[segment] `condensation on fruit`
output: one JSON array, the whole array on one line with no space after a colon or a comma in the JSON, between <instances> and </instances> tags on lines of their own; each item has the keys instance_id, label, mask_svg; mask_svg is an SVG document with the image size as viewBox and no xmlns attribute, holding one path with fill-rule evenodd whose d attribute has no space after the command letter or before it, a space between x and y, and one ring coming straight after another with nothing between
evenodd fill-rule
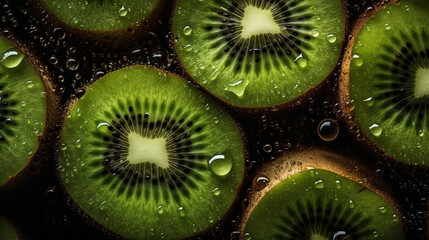
<instances>
[{"instance_id":1,"label":"condensation on fruit","mask_svg":"<svg viewBox=\"0 0 429 240\"><path fill-rule=\"evenodd\" d=\"M373 136L378 137L380 136L383 130L381 126L375 123L373 124L369 127L370 132Z\"/></svg>"},{"instance_id":2,"label":"condensation on fruit","mask_svg":"<svg viewBox=\"0 0 429 240\"><path fill-rule=\"evenodd\" d=\"M352 61L355 66L359 67L363 65L363 61L362 57L361 59L359 55L355 54L354 54L352 58L353 61Z\"/></svg>"},{"instance_id":3,"label":"condensation on fruit","mask_svg":"<svg viewBox=\"0 0 429 240\"><path fill-rule=\"evenodd\" d=\"M208 160L208 164L211 171L211 172L217 176L224 176L228 174L231 171L232 167L232 162L231 158L227 157L223 154L215 154Z\"/></svg>"},{"instance_id":4,"label":"condensation on fruit","mask_svg":"<svg viewBox=\"0 0 429 240\"><path fill-rule=\"evenodd\" d=\"M253 182L253 186L254 190L259 191L263 190L268 184L269 184L270 180L266 175L262 174L258 174L258 175L254 177Z\"/></svg>"},{"instance_id":5,"label":"condensation on fruit","mask_svg":"<svg viewBox=\"0 0 429 240\"><path fill-rule=\"evenodd\" d=\"M338 136L339 132L339 128L338 124L335 120L327 118L328 119L323 119L319 124L317 130L319 136L322 140L327 141L333 141Z\"/></svg>"},{"instance_id":6,"label":"condensation on fruit","mask_svg":"<svg viewBox=\"0 0 429 240\"><path fill-rule=\"evenodd\" d=\"M10 48L2 53L0 61L0 63L3 67L11 69L17 67L22 61L24 57L24 55L21 51L16 48Z\"/></svg>"}]
</instances>

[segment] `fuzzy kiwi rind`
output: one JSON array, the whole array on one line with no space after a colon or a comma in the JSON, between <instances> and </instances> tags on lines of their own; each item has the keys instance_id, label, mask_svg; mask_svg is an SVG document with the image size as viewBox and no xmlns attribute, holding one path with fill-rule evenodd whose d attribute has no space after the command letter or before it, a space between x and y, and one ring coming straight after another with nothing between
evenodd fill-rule
<instances>
[{"instance_id":1,"label":"fuzzy kiwi rind","mask_svg":"<svg viewBox=\"0 0 429 240\"><path fill-rule=\"evenodd\" d=\"M342 1L336 0L325 1L321 4L315 1L278 0L272 1L259 0L255 1L245 0L230 1L220 0L216 1L178 0L176 4L173 19L173 31L176 37L175 48L181 63L192 78L199 84L220 99L230 104L243 107L263 107L277 105L297 97L306 92L309 88L318 84L334 69L339 58L344 34L344 15ZM254 36L242 35L243 29L240 22L244 15L244 10L248 5L267 10L272 12L272 16L278 27L275 31L268 29L268 33L255 34ZM328 37L331 41L336 38L332 43L328 41Z\"/></svg>"},{"instance_id":2,"label":"fuzzy kiwi rind","mask_svg":"<svg viewBox=\"0 0 429 240\"><path fill-rule=\"evenodd\" d=\"M233 201L244 174L244 161L243 144L239 130L233 121L218 104L191 84L178 77L148 67L134 66L116 71L105 76L89 87L84 96L75 103L67 117L62 136L58 169L60 177L65 189L78 207L101 225L126 238L135 239L160 238L168 239L185 238L205 229L218 220L227 212ZM120 149L129 149L121 136L130 125L143 129L155 129L155 136L163 131L175 131L177 141L173 138L168 139L179 151L175 153L169 152L169 163L181 166L180 173L167 170L158 175L163 170L153 164L131 165L134 174L129 174L128 168L118 161L118 155L127 153ZM213 174L207 162L215 154L221 154L230 159L232 165L229 173L223 176ZM167 174L173 175L178 174L174 179Z\"/></svg>"},{"instance_id":3,"label":"fuzzy kiwi rind","mask_svg":"<svg viewBox=\"0 0 429 240\"><path fill-rule=\"evenodd\" d=\"M15 240L19 238L19 236L17 232L13 226L5 219L1 217L0 218L0 239L5 240Z\"/></svg>"},{"instance_id":4,"label":"fuzzy kiwi rind","mask_svg":"<svg viewBox=\"0 0 429 240\"><path fill-rule=\"evenodd\" d=\"M353 47L353 57L351 62L349 87L350 97L354 102L354 113L361 129L369 138L387 154L398 160L412 164L429 164L429 108L429 90L428 86L429 74L429 29L426 24L429 20L429 2L420 0L400 1L400 4L391 4L376 13L362 28Z\"/></svg>"},{"instance_id":5,"label":"fuzzy kiwi rind","mask_svg":"<svg viewBox=\"0 0 429 240\"><path fill-rule=\"evenodd\" d=\"M114 1L110 0L71 0L67 1L59 0L40 0L44 6L65 23L76 28L92 31L108 31L122 29L137 23L146 17L156 6L159 0L147 0L143 1L127 0Z\"/></svg>"},{"instance_id":6,"label":"fuzzy kiwi rind","mask_svg":"<svg viewBox=\"0 0 429 240\"><path fill-rule=\"evenodd\" d=\"M361 239L402 239L402 226L398 218L396 211L387 201L363 186L339 175L326 170L312 169L296 174L281 182L270 190L262 199L251 214L244 231L245 236L254 239Z\"/></svg>"},{"instance_id":7,"label":"fuzzy kiwi rind","mask_svg":"<svg viewBox=\"0 0 429 240\"><path fill-rule=\"evenodd\" d=\"M0 36L0 52L1 56L0 63L0 185L6 183L10 178L18 173L28 162L36 150L39 144L39 137L43 132L45 124L46 112L46 101L45 90L43 82L31 63L24 54L10 42L4 38Z\"/></svg>"}]
</instances>

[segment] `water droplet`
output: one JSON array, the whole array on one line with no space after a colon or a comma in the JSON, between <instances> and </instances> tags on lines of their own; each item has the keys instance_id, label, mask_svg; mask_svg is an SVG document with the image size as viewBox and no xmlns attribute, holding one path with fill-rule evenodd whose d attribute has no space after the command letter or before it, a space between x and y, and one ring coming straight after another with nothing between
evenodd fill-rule
<instances>
[{"instance_id":1,"label":"water droplet","mask_svg":"<svg viewBox=\"0 0 429 240\"><path fill-rule=\"evenodd\" d=\"M217 68L211 73L210 77L210 81L211 79L212 81L216 79L219 73L219 69Z\"/></svg>"},{"instance_id":2,"label":"water droplet","mask_svg":"<svg viewBox=\"0 0 429 240\"><path fill-rule=\"evenodd\" d=\"M189 52L193 50L193 49L192 45L188 44L184 46L184 50L187 52Z\"/></svg>"},{"instance_id":3,"label":"water droplet","mask_svg":"<svg viewBox=\"0 0 429 240\"><path fill-rule=\"evenodd\" d=\"M67 59L66 63L66 67L71 70L73 71L78 69L79 65L78 61L76 59L70 58L68 59Z\"/></svg>"},{"instance_id":4,"label":"water droplet","mask_svg":"<svg viewBox=\"0 0 429 240\"><path fill-rule=\"evenodd\" d=\"M378 237L378 232L376 231L374 231L373 234L374 237Z\"/></svg>"},{"instance_id":5,"label":"water droplet","mask_svg":"<svg viewBox=\"0 0 429 240\"><path fill-rule=\"evenodd\" d=\"M242 97L244 94L245 90L249 83L249 80L245 79L246 80L240 80L234 83L228 84L227 90L231 92L232 92L239 97Z\"/></svg>"},{"instance_id":6,"label":"water droplet","mask_svg":"<svg viewBox=\"0 0 429 240\"><path fill-rule=\"evenodd\" d=\"M21 62L24 57L24 55L21 51L16 48L11 48L3 52L2 57L1 55L0 63L3 67L11 69L17 67Z\"/></svg>"},{"instance_id":7,"label":"water droplet","mask_svg":"<svg viewBox=\"0 0 429 240\"><path fill-rule=\"evenodd\" d=\"M208 161L209 167L213 174L217 175L218 176L224 176L228 174L231 171L232 167L232 161L229 157L225 157L225 155L221 154L214 154Z\"/></svg>"},{"instance_id":8,"label":"water droplet","mask_svg":"<svg viewBox=\"0 0 429 240\"><path fill-rule=\"evenodd\" d=\"M64 143L62 143L61 146L61 150L66 150L67 149L67 145Z\"/></svg>"},{"instance_id":9,"label":"water droplet","mask_svg":"<svg viewBox=\"0 0 429 240\"><path fill-rule=\"evenodd\" d=\"M75 143L76 148L80 148L81 146L81 141L79 138Z\"/></svg>"},{"instance_id":10,"label":"water droplet","mask_svg":"<svg viewBox=\"0 0 429 240\"><path fill-rule=\"evenodd\" d=\"M302 67L300 68L305 68L307 65L307 59L304 58L302 54L300 54L294 59L294 62L296 62L298 66Z\"/></svg>"},{"instance_id":11,"label":"water droplet","mask_svg":"<svg viewBox=\"0 0 429 240\"><path fill-rule=\"evenodd\" d=\"M383 214L387 212L387 207L386 209L383 205L383 207L380 207L378 208L379 212Z\"/></svg>"},{"instance_id":12,"label":"water droplet","mask_svg":"<svg viewBox=\"0 0 429 240\"><path fill-rule=\"evenodd\" d=\"M399 220L396 214L393 214L392 217L392 221L394 222L398 222Z\"/></svg>"},{"instance_id":13,"label":"water droplet","mask_svg":"<svg viewBox=\"0 0 429 240\"><path fill-rule=\"evenodd\" d=\"M337 189L341 189L342 185L341 181L340 180L336 180L335 183Z\"/></svg>"},{"instance_id":14,"label":"water droplet","mask_svg":"<svg viewBox=\"0 0 429 240\"><path fill-rule=\"evenodd\" d=\"M354 56L353 54L353 62L355 66L359 67L363 65L363 60L364 59L360 58L360 56L355 54Z\"/></svg>"},{"instance_id":15,"label":"water droplet","mask_svg":"<svg viewBox=\"0 0 429 240\"><path fill-rule=\"evenodd\" d=\"M368 107L370 107L374 105L374 101L373 101L372 97L370 97L363 100L363 102L365 102Z\"/></svg>"},{"instance_id":16,"label":"water droplet","mask_svg":"<svg viewBox=\"0 0 429 240\"><path fill-rule=\"evenodd\" d=\"M212 192L214 196L219 196L221 191L220 190L220 189L216 187L216 188L213 189Z\"/></svg>"},{"instance_id":17,"label":"water droplet","mask_svg":"<svg viewBox=\"0 0 429 240\"><path fill-rule=\"evenodd\" d=\"M425 133L424 134L424 129L420 129L418 132L418 136L421 137L423 137Z\"/></svg>"},{"instance_id":18,"label":"water droplet","mask_svg":"<svg viewBox=\"0 0 429 240\"><path fill-rule=\"evenodd\" d=\"M263 147L264 152L269 153L272 151L272 145L268 144L265 144Z\"/></svg>"},{"instance_id":19,"label":"water droplet","mask_svg":"<svg viewBox=\"0 0 429 240\"><path fill-rule=\"evenodd\" d=\"M337 137L339 132L339 128L338 124L335 120L327 118L327 119L322 120L319 124L317 129L319 137L323 140L326 141L332 141Z\"/></svg>"},{"instance_id":20,"label":"water droplet","mask_svg":"<svg viewBox=\"0 0 429 240\"><path fill-rule=\"evenodd\" d=\"M159 214L163 214L164 213L164 209L162 205L158 205L156 209L156 212Z\"/></svg>"},{"instance_id":21,"label":"water droplet","mask_svg":"<svg viewBox=\"0 0 429 240\"><path fill-rule=\"evenodd\" d=\"M337 39L335 35L333 34L328 34L327 37L328 42L333 43L335 43Z\"/></svg>"},{"instance_id":22,"label":"water droplet","mask_svg":"<svg viewBox=\"0 0 429 240\"><path fill-rule=\"evenodd\" d=\"M151 236L154 236L155 234L155 230L153 228L149 230Z\"/></svg>"},{"instance_id":23,"label":"water droplet","mask_svg":"<svg viewBox=\"0 0 429 240\"><path fill-rule=\"evenodd\" d=\"M101 204L99 206L99 210L101 210L101 211L105 209L105 207L106 201L105 201L101 202Z\"/></svg>"},{"instance_id":24,"label":"water droplet","mask_svg":"<svg viewBox=\"0 0 429 240\"><path fill-rule=\"evenodd\" d=\"M373 123L375 124L372 124L369 128L370 131L372 135L374 135L376 137L380 136L382 132L382 127L377 124Z\"/></svg>"},{"instance_id":25,"label":"water droplet","mask_svg":"<svg viewBox=\"0 0 429 240\"><path fill-rule=\"evenodd\" d=\"M250 233L245 233L244 236L244 240L251 240L252 239Z\"/></svg>"},{"instance_id":26,"label":"water droplet","mask_svg":"<svg viewBox=\"0 0 429 240\"><path fill-rule=\"evenodd\" d=\"M324 184L323 180L318 180L314 183L314 187L318 189L323 189L325 185Z\"/></svg>"},{"instance_id":27,"label":"water droplet","mask_svg":"<svg viewBox=\"0 0 429 240\"><path fill-rule=\"evenodd\" d=\"M30 81L26 81L26 86L27 88L31 88L34 87L35 83L34 85L33 81L29 80Z\"/></svg>"},{"instance_id":28,"label":"water droplet","mask_svg":"<svg viewBox=\"0 0 429 240\"><path fill-rule=\"evenodd\" d=\"M186 215L186 213L183 207L180 207L178 208L179 214L181 217L185 217Z\"/></svg>"},{"instance_id":29,"label":"water droplet","mask_svg":"<svg viewBox=\"0 0 429 240\"><path fill-rule=\"evenodd\" d=\"M186 35L190 35L192 32L192 28L189 26L185 26L183 29L183 33Z\"/></svg>"},{"instance_id":30,"label":"water droplet","mask_svg":"<svg viewBox=\"0 0 429 240\"><path fill-rule=\"evenodd\" d=\"M255 176L255 178L253 180L253 187L256 191L260 191L266 187L269 184L270 180L268 177L262 174Z\"/></svg>"},{"instance_id":31,"label":"water droplet","mask_svg":"<svg viewBox=\"0 0 429 240\"><path fill-rule=\"evenodd\" d=\"M318 37L320 33L318 30L313 30L311 33L312 36L314 37Z\"/></svg>"},{"instance_id":32,"label":"water droplet","mask_svg":"<svg viewBox=\"0 0 429 240\"><path fill-rule=\"evenodd\" d=\"M391 28L391 26L387 23L385 24L384 25L386 30L390 30Z\"/></svg>"},{"instance_id":33,"label":"water droplet","mask_svg":"<svg viewBox=\"0 0 429 240\"><path fill-rule=\"evenodd\" d=\"M119 10L118 12L119 16L124 17L127 15L128 11L123 5Z\"/></svg>"},{"instance_id":34,"label":"water droplet","mask_svg":"<svg viewBox=\"0 0 429 240\"><path fill-rule=\"evenodd\" d=\"M349 206L350 208L354 208L355 205L353 201L351 199L349 202Z\"/></svg>"}]
</instances>

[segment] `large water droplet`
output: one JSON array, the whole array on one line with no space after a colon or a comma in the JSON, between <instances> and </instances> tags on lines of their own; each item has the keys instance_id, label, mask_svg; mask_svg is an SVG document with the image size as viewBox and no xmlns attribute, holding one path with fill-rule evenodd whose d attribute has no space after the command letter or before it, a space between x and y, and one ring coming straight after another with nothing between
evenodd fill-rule
<instances>
[{"instance_id":1,"label":"large water droplet","mask_svg":"<svg viewBox=\"0 0 429 240\"><path fill-rule=\"evenodd\" d=\"M375 124L372 124L369 128L370 131L372 135L374 135L376 137L380 136L382 132L382 127L377 124L373 123Z\"/></svg>"},{"instance_id":2,"label":"large water droplet","mask_svg":"<svg viewBox=\"0 0 429 240\"><path fill-rule=\"evenodd\" d=\"M363 60L364 59L360 58L360 56L355 54L354 56L353 54L353 64L358 67L362 66L363 64Z\"/></svg>"},{"instance_id":3,"label":"large water droplet","mask_svg":"<svg viewBox=\"0 0 429 240\"><path fill-rule=\"evenodd\" d=\"M314 187L318 189L323 189L325 185L324 184L323 180L318 180L314 183Z\"/></svg>"},{"instance_id":4,"label":"large water droplet","mask_svg":"<svg viewBox=\"0 0 429 240\"><path fill-rule=\"evenodd\" d=\"M222 154L214 154L208 161L208 163L209 167L213 174L214 174L218 176L224 176L228 174L231 171L232 167L232 160L228 157Z\"/></svg>"},{"instance_id":5,"label":"large water droplet","mask_svg":"<svg viewBox=\"0 0 429 240\"><path fill-rule=\"evenodd\" d=\"M123 5L119 10L118 12L119 16L124 17L127 15L128 11Z\"/></svg>"},{"instance_id":6,"label":"large water droplet","mask_svg":"<svg viewBox=\"0 0 429 240\"><path fill-rule=\"evenodd\" d=\"M328 34L327 37L328 42L333 43L335 43L337 39L335 35L333 34Z\"/></svg>"},{"instance_id":7,"label":"large water droplet","mask_svg":"<svg viewBox=\"0 0 429 240\"><path fill-rule=\"evenodd\" d=\"M312 36L314 37L318 37L320 33L318 30L313 30L311 33Z\"/></svg>"},{"instance_id":8,"label":"large water droplet","mask_svg":"<svg viewBox=\"0 0 429 240\"><path fill-rule=\"evenodd\" d=\"M256 191L260 191L266 187L269 184L270 180L268 177L262 174L255 176L255 178L253 180L253 187Z\"/></svg>"},{"instance_id":9,"label":"large water droplet","mask_svg":"<svg viewBox=\"0 0 429 240\"><path fill-rule=\"evenodd\" d=\"M21 51L16 48L11 48L3 52L0 60L0 64L4 67L9 68L14 68L18 66L21 62L24 57L24 55Z\"/></svg>"},{"instance_id":10,"label":"large water droplet","mask_svg":"<svg viewBox=\"0 0 429 240\"><path fill-rule=\"evenodd\" d=\"M190 35L192 32L192 28L189 26L185 26L183 29L183 33L186 35Z\"/></svg>"},{"instance_id":11,"label":"large water droplet","mask_svg":"<svg viewBox=\"0 0 429 240\"><path fill-rule=\"evenodd\" d=\"M327 119L322 120L319 124L317 129L319 137L323 140L326 141L331 141L335 139L338 135L339 131L339 127L337 122L335 120L327 118Z\"/></svg>"},{"instance_id":12,"label":"large water droplet","mask_svg":"<svg viewBox=\"0 0 429 240\"><path fill-rule=\"evenodd\" d=\"M183 207L179 207L178 210L179 214L181 217L185 217L186 215L186 213Z\"/></svg>"},{"instance_id":13,"label":"large water droplet","mask_svg":"<svg viewBox=\"0 0 429 240\"><path fill-rule=\"evenodd\" d=\"M244 80L238 80L238 81L234 83L228 84L227 90L233 93L238 97L242 97L244 94L245 90L249 83L250 82L246 79Z\"/></svg>"}]
</instances>

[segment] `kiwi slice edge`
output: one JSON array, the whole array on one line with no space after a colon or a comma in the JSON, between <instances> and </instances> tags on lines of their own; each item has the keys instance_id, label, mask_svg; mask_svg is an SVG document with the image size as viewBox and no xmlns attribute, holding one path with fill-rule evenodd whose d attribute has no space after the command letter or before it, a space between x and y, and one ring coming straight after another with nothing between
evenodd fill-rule
<instances>
[{"instance_id":1,"label":"kiwi slice edge","mask_svg":"<svg viewBox=\"0 0 429 240\"><path fill-rule=\"evenodd\" d=\"M399 239L403 237L402 229L398 214L390 204L378 195L355 182L327 170L313 169L299 172L280 182L268 191L250 214L243 231L244 236L253 239L331 239L336 236L350 237L360 239L371 239L375 238L390 239ZM261 217L266 220L261 222ZM375 228L373 223L377 223Z\"/></svg>"},{"instance_id":2,"label":"kiwi slice edge","mask_svg":"<svg viewBox=\"0 0 429 240\"><path fill-rule=\"evenodd\" d=\"M204 230L219 220L230 208L235 201L235 192L240 188L244 172L244 160L243 145L240 132L230 117L215 102L198 91L195 86L174 75L165 73L146 66L131 66L109 73L88 88L85 95L74 103L64 125L62 142L57 175L62 183L63 190L71 197L74 206L96 225L109 229L115 234L128 238L162 237L166 239L181 237L188 237ZM158 109L160 116L169 109L168 103L150 105L142 96L140 103L126 99L141 92L140 97L146 92L149 99L157 87L165 92L176 91L172 96L181 94L190 97L197 97L198 99L184 101L188 106L205 102L207 106L202 105L205 114L215 116L212 126L195 121L191 124L185 119L183 123L189 128L195 130L188 139L193 139L192 134L196 134L195 141L201 141L194 146L197 149L208 142L198 132L218 127L214 139L219 145L229 144L238 148L232 151L231 147L224 152L212 144L206 147L211 154L200 153L189 157L195 160L195 166L188 165L190 169L194 168L196 173L191 172L187 178L173 181L177 186L166 185L170 179L167 173L161 178L158 174L155 180L152 175L148 178L141 173L155 173L150 171L138 172L138 176L122 176L117 172L104 173L105 169L113 171L114 160L108 164L99 149L105 142L106 132L96 133L101 140L85 140L81 134L73 134L72 127L79 127L80 131L93 135L95 127L101 122L97 118L105 113L93 113L96 117L88 117L86 123L77 119L85 117L88 108L97 109L105 103L89 99L102 98L110 95L122 88L120 96L114 96L112 105L116 112L120 112L124 121L126 113L130 119L132 115L127 104L132 105L135 120L148 118L145 126L155 128L166 124L158 122L156 113L139 113L143 108ZM223 157L232 159L231 166L208 168L207 163L209 159L215 162ZM181 222L185 226L175 229L173 235L167 222L167 218ZM98 186L97 189L107 189L89 193L94 187L82 188L78 181L85 182L84 185ZM204 118L201 114L191 111L190 116ZM106 113L114 120L119 121L115 113ZM198 204L190 202L195 201L193 195L201 197ZM211 184L202 178L213 176ZM174 111L169 118L170 123L176 117ZM221 126L234 130L224 133ZM192 209L202 204L206 204L205 208ZM230 136L222 143L220 136ZM185 110L175 103L178 112ZM126 204L121 210L113 206ZM72 156L76 150L81 156ZM137 209L132 209L131 204L137 205ZM169 98L160 96L160 101ZM208 200L203 199L201 195L207 196ZM198 107L190 106L195 111ZM127 100L116 100L122 97ZM184 91L179 94L178 89ZM193 191L199 189L198 194ZM146 222L142 228L142 221ZM90 124L94 127L85 127ZM110 215L110 210L115 213ZM141 230L136 232L137 227Z\"/></svg>"},{"instance_id":3,"label":"kiwi slice edge","mask_svg":"<svg viewBox=\"0 0 429 240\"><path fill-rule=\"evenodd\" d=\"M387 155L406 164L420 164L425 165L429 164L427 144L429 144L429 139L427 121L428 117L424 110L427 106L424 99L429 97L422 92L415 95L418 72L424 73L429 67L427 63L429 56L428 47L428 29L423 26L405 24L403 20L412 21L417 18L419 23L429 21L426 13L429 9L429 5L424 1L415 0L413 1L403 1L399 4L391 4L380 10L364 24L358 35L351 54L350 79L348 90L353 101L353 113L360 128L367 138ZM420 74L419 79L424 79ZM381 38L380 35L386 36Z\"/></svg>"},{"instance_id":4,"label":"kiwi slice edge","mask_svg":"<svg viewBox=\"0 0 429 240\"><path fill-rule=\"evenodd\" d=\"M44 132L46 127L48 98L46 89L50 88L49 83L43 80L33 62L33 55L25 50L26 54L20 49L21 45L15 40L10 40L6 37L0 36L0 51L2 55L0 70L0 134L1 138L0 145L0 174L0 185L3 186L7 183L27 166L39 148L39 139ZM14 159L13 163L9 159Z\"/></svg>"},{"instance_id":5,"label":"kiwi slice edge","mask_svg":"<svg viewBox=\"0 0 429 240\"><path fill-rule=\"evenodd\" d=\"M59 0L39 0L42 7L48 11L59 20L66 25L75 28L86 31L93 31L98 33L119 30L139 23L146 19L156 7L161 0L150 0L150 4L145 1L146 5L130 0L115 1L105 0L93 0L85 1L75 0L66 2L66 3ZM109 3L112 6L102 6ZM110 19L110 21L106 21L105 19ZM68 5L64 7L64 3Z\"/></svg>"}]
</instances>

